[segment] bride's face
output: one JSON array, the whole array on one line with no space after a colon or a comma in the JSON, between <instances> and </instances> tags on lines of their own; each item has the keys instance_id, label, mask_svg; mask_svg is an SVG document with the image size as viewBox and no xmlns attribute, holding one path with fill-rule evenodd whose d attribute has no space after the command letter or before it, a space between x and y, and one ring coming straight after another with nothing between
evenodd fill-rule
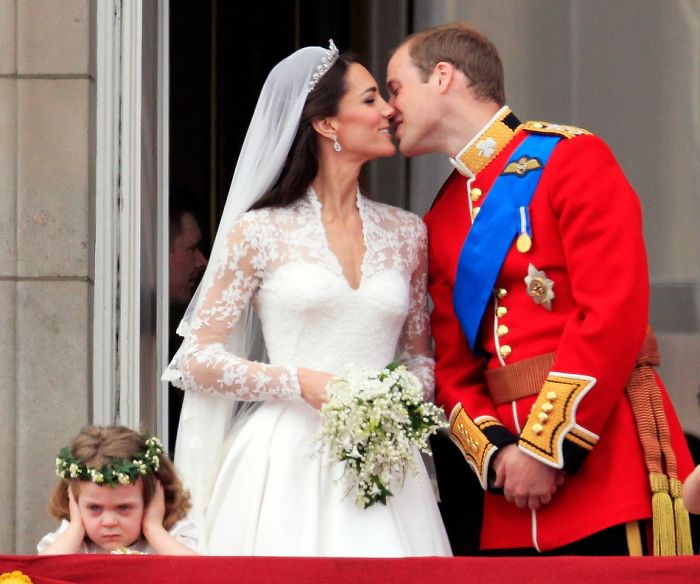
<instances>
[{"instance_id":1,"label":"bride's face","mask_svg":"<svg viewBox=\"0 0 700 584\"><path fill-rule=\"evenodd\" d=\"M340 101L338 113L335 117L337 125L337 137L344 153L351 156L355 155L363 161L381 157L393 156L396 149L391 139L390 120L395 111L383 98L379 92L376 81L366 68L359 64L353 63L349 66L345 79L347 91Z\"/></svg>"}]
</instances>

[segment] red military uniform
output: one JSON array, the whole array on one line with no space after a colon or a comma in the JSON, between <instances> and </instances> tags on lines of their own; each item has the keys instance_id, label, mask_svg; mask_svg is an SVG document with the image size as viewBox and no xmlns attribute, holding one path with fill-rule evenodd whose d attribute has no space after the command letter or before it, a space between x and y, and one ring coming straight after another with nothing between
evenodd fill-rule
<instances>
[{"instance_id":1,"label":"red military uniform","mask_svg":"<svg viewBox=\"0 0 700 584\"><path fill-rule=\"evenodd\" d=\"M625 387L647 332L648 302L648 275L639 201L608 147L599 138L574 128L532 123L521 126L505 107L455 159L458 170L449 177L425 219L429 232L429 290L435 306L431 319L436 351L436 399L452 417L452 434L486 489L490 460L499 446L516 442L522 450L549 465L571 474L549 503L536 511L520 509L497 494L486 493L481 545L483 549L529 547L547 551L581 539L608 527L652 516L648 473ZM530 205L531 245L517 251L515 241L505 258L480 327L474 353L470 348L453 310L453 291L460 252L479 209L515 149L530 132L556 133L562 136L546 165ZM548 368L534 395L495 400L485 378L508 365L543 361ZM681 481L693 467L684 438L667 396L663 394ZM458 424L453 418L464 407Z\"/></svg>"}]
</instances>

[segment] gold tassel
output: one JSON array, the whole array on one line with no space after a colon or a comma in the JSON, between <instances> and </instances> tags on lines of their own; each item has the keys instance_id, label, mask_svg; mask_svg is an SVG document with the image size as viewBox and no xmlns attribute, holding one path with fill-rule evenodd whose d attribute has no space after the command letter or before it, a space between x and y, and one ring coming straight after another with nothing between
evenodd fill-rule
<instances>
[{"instance_id":1,"label":"gold tassel","mask_svg":"<svg viewBox=\"0 0 700 584\"><path fill-rule=\"evenodd\" d=\"M676 478L670 478L670 491L673 501L675 520L675 530L677 551L677 555L693 555L692 539L690 525L689 514L682 500L682 483Z\"/></svg>"},{"instance_id":2,"label":"gold tassel","mask_svg":"<svg viewBox=\"0 0 700 584\"><path fill-rule=\"evenodd\" d=\"M663 473L649 473L652 494L653 541L654 549L654 555L671 556L676 555L675 526L673 504L669 492L669 485L668 478Z\"/></svg>"}]
</instances>

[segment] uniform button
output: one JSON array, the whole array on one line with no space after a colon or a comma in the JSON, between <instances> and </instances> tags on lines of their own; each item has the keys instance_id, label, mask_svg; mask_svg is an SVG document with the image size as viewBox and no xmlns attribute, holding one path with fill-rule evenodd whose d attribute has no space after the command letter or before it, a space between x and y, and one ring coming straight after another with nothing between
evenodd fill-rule
<instances>
[{"instance_id":1,"label":"uniform button","mask_svg":"<svg viewBox=\"0 0 700 584\"><path fill-rule=\"evenodd\" d=\"M507 295L508 291L504 288L498 288L496 292L497 298L500 299L504 298Z\"/></svg>"},{"instance_id":2,"label":"uniform button","mask_svg":"<svg viewBox=\"0 0 700 584\"><path fill-rule=\"evenodd\" d=\"M507 308L503 306L499 306L496 310L496 314L498 318L502 318L508 313L508 309Z\"/></svg>"},{"instance_id":3,"label":"uniform button","mask_svg":"<svg viewBox=\"0 0 700 584\"><path fill-rule=\"evenodd\" d=\"M545 412L541 412L538 414L538 418L541 423L545 423L549 418L548 414L544 413Z\"/></svg>"},{"instance_id":4,"label":"uniform button","mask_svg":"<svg viewBox=\"0 0 700 584\"><path fill-rule=\"evenodd\" d=\"M532 431L537 435L541 434L542 433L544 429L542 425L538 423L537 423L532 426Z\"/></svg>"},{"instance_id":5,"label":"uniform button","mask_svg":"<svg viewBox=\"0 0 700 584\"><path fill-rule=\"evenodd\" d=\"M556 400L557 396L556 392L552 391L551 391L547 393L546 397L549 401L553 401Z\"/></svg>"},{"instance_id":6,"label":"uniform button","mask_svg":"<svg viewBox=\"0 0 700 584\"><path fill-rule=\"evenodd\" d=\"M481 198L482 194L482 190L478 188L472 188L471 191L471 197L472 201L476 202L477 201Z\"/></svg>"},{"instance_id":7,"label":"uniform button","mask_svg":"<svg viewBox=\"0 0 700 584\"><path fill-rule=\"evenodd\" d=\"M543 405L542 403L541 409L546 413L550 413L554 408L554 406L550 403L544 403Z\"/></svg>"},{"instance_id":8,"label":"uniform button","mask_svg":"<svg viewBox=\"0 0 700 584\"><path fill-rule=\"evenodd\" d=\"M508 345L502 345L499 350L500 354L503 358L507 358L511 355L512 351L512 348Z\"/></svg>"},{"instance_id":9,"label":"uniform button","mask_svg":"<svg viewBox=\"0 0 700 584\"><path fill-rule=\"evenodd\" d=\"M480 207L475 207L472 211L472 218L475 220L480 211Z\"/></svg>"},{"instance_id":10,"label":"uniform button","mask_svg":"<svg viewBox=\"0 0 700 584\"><path fill-rule=\"evenodd\" d=\"M505 325L499 325L497 328L497 333L498 337L502 337L509 333L509 328Z\"/></svg>"},{"instance_id":11,"label":"uniform button","mask_svg":"<svg viewBox=\"0 0 700 584\"><path fill-rule=\"evenodd\" d=\"M534 127L539 129L544 128L544 124L537 122L535 123L533 123L533 125Z\"/></svg>"}]
</instances>

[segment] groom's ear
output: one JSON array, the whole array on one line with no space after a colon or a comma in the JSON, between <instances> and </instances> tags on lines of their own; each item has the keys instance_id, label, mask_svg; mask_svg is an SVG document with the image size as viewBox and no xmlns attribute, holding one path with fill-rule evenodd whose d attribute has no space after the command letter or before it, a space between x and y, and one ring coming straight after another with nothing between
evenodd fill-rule
<instances>
[{"instance_id":1,"label":"groom's ear","mask_svg":"<svg viewBox=\"0 0 700 584\"><path fill-rule=\"evenodd\" d=\"M332 117L328 117L324 118L317 118L312 121L312 126L316 132L327 138L331 138L337 134L337 120Z\"/></svg>"},{"instance_id":2,"label":"groom's ear","mask_svg":"<svg viewBox=\"0 0 700 584\"><path fill-rule=\"evenodd\" d=\"M430 79L438 88L439 93L445 93L453 83L455 78L456 70L453 64L443 61L436 63Z\"/></svg>"}]
</instances>

